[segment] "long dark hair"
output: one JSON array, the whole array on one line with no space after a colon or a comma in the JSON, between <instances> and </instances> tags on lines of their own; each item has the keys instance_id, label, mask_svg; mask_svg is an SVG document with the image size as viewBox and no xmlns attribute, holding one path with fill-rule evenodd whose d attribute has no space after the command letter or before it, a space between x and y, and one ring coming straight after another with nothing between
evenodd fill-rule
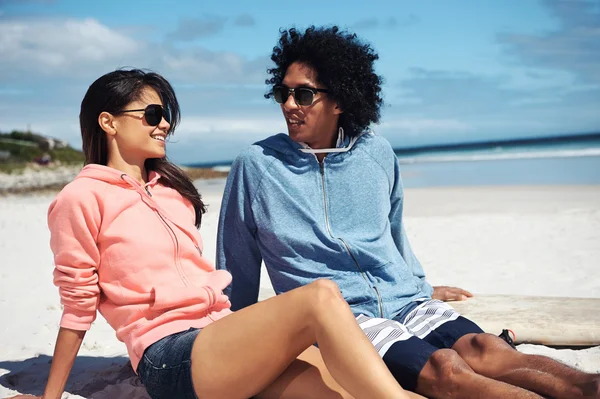
<instances>
[{"instance_id":1,"label":"long dark hair","mask_svg":"<svg viewBox=\"0 0 600 399\"><path fill-rule=\"evenodd\" d=\"M163 108L169 111L171 118L168 136L172 135L180 120L180 108L173 88L167 80L157 73L144 71L137 69L117 70L106 74L96 80L88 89L81 103L80 117L80 124L85 160L85 164L93 164L108 165L108 142L106 134L98 123L99 116L102 112L117 113L130 103L140 99L145 88L152 88L157 92L163 103ZM147 159L144 165L147 171L155 171L160 174L160 183L176 190L185 198L191 202L195 210L195 227L200 227L202 214L206 212L206 207L188 175L165 157Z\"/></svg>"}]
</instances>

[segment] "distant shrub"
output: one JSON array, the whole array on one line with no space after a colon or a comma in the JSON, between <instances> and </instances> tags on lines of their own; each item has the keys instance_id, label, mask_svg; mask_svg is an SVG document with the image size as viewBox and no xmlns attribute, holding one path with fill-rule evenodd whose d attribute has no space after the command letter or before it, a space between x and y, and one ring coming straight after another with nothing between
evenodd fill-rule
<instances>
[{"instance_id":1,"label":"distant shrub","mask_svg":"<svg viewBox=\"0 0 600 399\"><path fill-rule=\"evenodd\" d=\"M49 138L31 132L13 131L9 133L4 133L0 132L0 151L4 151L9 153L11 156L3 161L3 166L0 170L4 172L13 168L23 167L27 163L37 161L44 158L46 154L50 156L52 162L58 162L62 164L83 164L84 160L84 156L82 152L69 146L49 149Z\"/></svg>"},{"instance_id":2,"label":"distant shrub","mask_svg":"<svg viewBox=\"0 0 600 399\"><path fill-rule=\"evenodd\" d=\"M18 157L18 159L25 161L25 162L33 160L36 157L43 155L43 154L42 150L37 147L35 147L21 146L19 150Z\"/></svg>"},{"instance_id":3,"label":"distant shrub","mask_svg":"<svg viewBox=\"0 0 600 399\"><path fill-rule=\"evenodd\" d=\"M7 135L9 137L16 140L28 141L33 142L38 144L46 140L45 139L42 135L41 135L30 132L25 132L13 130L12 132Z\"/></svg>"},{"instance_id":4,"label":"distant shrub","mask_svg":"<svg viewBox=\"0 0 600 399\"><path fill-rule=\"evenodd\" d=\"M82 152L74 149L71 147L62 148L53 150L48 152L52 157L53 160L59 160L64 163L84 163L84 156Z\"/></svg>"}]
</instances>

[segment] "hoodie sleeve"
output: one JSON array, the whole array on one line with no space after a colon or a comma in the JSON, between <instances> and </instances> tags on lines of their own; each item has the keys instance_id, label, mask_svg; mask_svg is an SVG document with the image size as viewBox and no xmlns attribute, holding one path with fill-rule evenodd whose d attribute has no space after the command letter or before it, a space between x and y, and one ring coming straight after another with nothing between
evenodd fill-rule
<instances>
[{"instance_id":1,"label":"hoodie sleeve","mask_svg":"<svg viewBox=\"0 0 600 399\"><path fill-rule=\"evenodd\" d=\"M217 269L226 270L232 274L232 283L224 291L230 298L232 305L232 310L238 310L251 305L258 301L262 257L257 242L257 231L252 210L252 193L256 190L260 180L260 173L255 173L248 167L249 161L247 153L239 156L233 164L229 173L222 201L218 227L217 240L216 263Z\"/></svg>"},{"instance_id":2,"label":"hoodie sleeve","mask_svg":"<svg viewBox=\"0 0 600 399\"><path fill-rule=\"evenodd\" d=\"M48 213L48 224L50 231L50 244L54 257L55 266L54 273L54 284L58 287L62 305L64 306L60 326L76 330L88 330L96 317L100 294L99 281L97 271L100 259L99 251L96 242L101 220L99 207L96 200L82 190L78 193L74 186L67 186L50 205Z\"/></svg>"},{"instance_id":3,"label":"hoodie sleeve","mask_svg":"<svg viewBox=\"0 0 600 399\"><path fill-rule=\"evenodd\" d=\"M412 271L415 276L420 278L422 282L425 282L425 273L420 263L412 250L404 227L403 216L403 205L404 195L401 178L399 162L396 156L394 156L393 184L390 198L391 204L391 208L389 216L391 231L395 244L403 258Z\"/></svg>"}]
</instances>

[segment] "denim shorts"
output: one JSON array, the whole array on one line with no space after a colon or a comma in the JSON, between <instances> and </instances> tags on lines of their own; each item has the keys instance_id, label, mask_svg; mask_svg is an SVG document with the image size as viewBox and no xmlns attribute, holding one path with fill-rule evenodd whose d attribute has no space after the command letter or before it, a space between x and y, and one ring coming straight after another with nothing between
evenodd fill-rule
<instances>
[{"instance_id":1,"label":"denim shorts","mask_svg":"<svg viewBox=\"0 0 600 399\"><path fill-rule=\"evenodd\" d=\"M191 353L194 342L201 329L191 328L188 330L170 335L154 343L146 349L141 359L137 370L140 379L152 399L197 399L193 385L191 373Z\"/></svg>"}]
</instances>

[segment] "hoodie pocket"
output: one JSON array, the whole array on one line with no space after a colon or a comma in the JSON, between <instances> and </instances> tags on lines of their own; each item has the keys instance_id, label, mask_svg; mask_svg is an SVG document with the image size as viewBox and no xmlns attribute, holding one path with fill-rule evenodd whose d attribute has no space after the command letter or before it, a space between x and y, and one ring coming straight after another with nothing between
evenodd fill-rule
<instances>
[{"instance_id":1,"label":"hoodie pocket","mask_svg":"<svg viewBox=\"0 0 600 399\"><path fill-rule=\"evenodd\" d=\"M373 281L375 286L379 289L382 299L386 299L400 297L409 297L414 295L419 292L419 285L420 279L412 274L410 270L403 261L401 264L390 262L378 266L367 271L369 278Z\"/></svg>"},{"instance_id":2,"label":"hoodie pocket","mask_svg":"<svg viewBox=\"0 0 600 399\"><path fill-rule=\"evenodd\" d=\"M157 286L153 288L154 300L150 307L152 311L156 311L163 312L169 310L197 305L202 305L198 310L209 310L218 305L219 308L223 308L225 304L228 304L229 298L223 294L223 290L231 281L231 276L227 271L218 270L207 275L197 284L189 286Z\"/></svg>"},{"instance_id":3,"label":"hoodie pocket","mask_svg":"<svg viewBox=\"0 0 600 399\"><path fill-rule=\"evenodd\" d=\"M199 304L203 305L203 309L208 309L212 304L207 290L202 287L165 287L159 286L153 288L154 301L151 305L151 310L160 312Z\"/></svg>"}]
</instances>

